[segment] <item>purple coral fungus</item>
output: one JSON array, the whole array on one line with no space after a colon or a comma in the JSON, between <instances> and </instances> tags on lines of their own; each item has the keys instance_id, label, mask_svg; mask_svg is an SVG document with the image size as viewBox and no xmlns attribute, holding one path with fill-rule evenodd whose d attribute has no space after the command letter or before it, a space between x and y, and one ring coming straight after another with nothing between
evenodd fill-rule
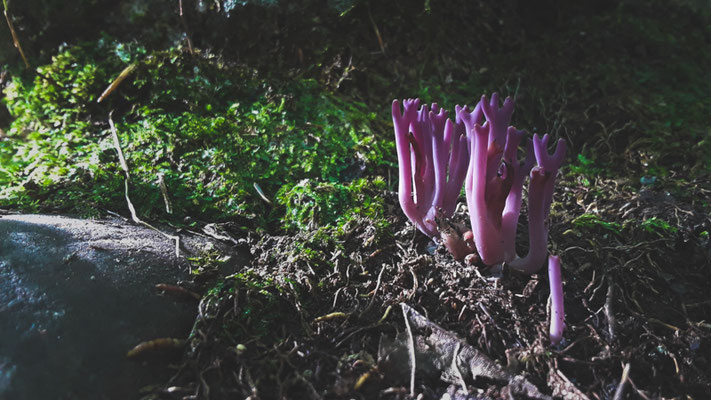
<instances>
[{"instance_id":1,"label":"purple coral fungus","mask_svg":"<svg viewBox=\"0 0 711 400\"><path fill-rule=\"evenodd\" d=\"M547 153L548 134L540 138L535 134L532 141L527 141L525 158L520 162L517 157L517 150L525 132L508 125L513 112L514 102L508 97L499 108L499 97L495 92L489 101L485 95L471 113L467 108L457 107L458 114L468 130L470 161L465 186L474 240L478 254L484 264L493 265L509 262L513 269L529 274L538 271L545 261L548 231L546 223L552 198L555 177L564 157L565 141L559 140L555 153L551 156ZM529 253L520 259L515 251L516 228L522 201L522 191L525 178L529 173Z\"/></svg>"},{"instance_id":2,"label":"purple coral fungus","mask_svg":"<svg viewBox=\"0 0 711 400\"><path fill-rule=\"evenodd\" d=\"M448 117L448 112L433 103L429 110L426 104L420 107L419 99L403 100L404 109L401 114L399 101L393 101L392 110L399 167L399 202L404 212L420 231L437 240L440 234L435 220L439 217L447 218L453 215L467 169L468 151L464 125L458 119L454 124Z\"/></svg>"},{"instance_id":3,"label":"purple coral fungus","mask_svg":"<svg viewBox=\"0 0 711 400\"><path fill-rule=\"evenodd\" d=\"M448 237L444 242L457 258L462 258L461 253L474 248L485 265L500 265L506 261L514 269L527 274L534 273L543 266L547 253L548 228L546 224L552 199L556 175L565 155L565 142L559 141L552 156L547 151L548 135L527 140L525 157L519 161L518 148L526 133L509 125L514 108L514 101L507 97L499 108L499 95L495 93L489 99L484 95L473 109L457 106L455 123L448 118L448 113L436 104L420 106L419 99L404 100L402 113L398 100L393 101L392 110L399 166L399 200L403 211L419 230L435 240L441 238L437 219L452 217L463 182L469 210L474 246L460 246ZM528 204L529 252L523 257L518 257L515 250L516 229L521 208L523 186L529 175Z\"/></svg>"},{"instance_id":4,"label":"purple coral fungus","mask_svg":"<svg viewBox=\"0 0 711 400\"><path fill-rule=\"evenodd\" d=\"M507 97L499 108L499 95L494 93L489 101L485 95L473 109L457 106L455 124L447 117L449 113L433 103L429 110L416 99L404 100L402 113L398 100L393 101L392 110L399 167L399 201L404 212L419 230L435 240L441 240L457 260L474 251L485 265L500 266L507 262L513 270L528 274L536 273L543 265L547 257L548 219L557 173L563 161L566 149L565 142L559 139L553 154L548 154L549 135L535 135L526 141L524 159L518 160L518 148L526 133L509 125L515 102ZM548 263L551 298L550 340L554 345L560 342L564 328L564 315L560 257L548 256ZM438 219L452 217L462 185L464 184L472 230L461 235L439 232ZM518 257L515 247L516 231L522 203L525 178L529 176L528 199L528 224L529 248L526 256Z\"/></svg>"}]
</instances>

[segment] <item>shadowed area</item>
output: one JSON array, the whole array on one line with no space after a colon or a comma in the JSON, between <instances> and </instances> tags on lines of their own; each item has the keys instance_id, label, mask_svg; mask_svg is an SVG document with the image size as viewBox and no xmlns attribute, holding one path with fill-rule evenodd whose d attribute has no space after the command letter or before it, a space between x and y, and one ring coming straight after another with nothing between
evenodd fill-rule
<instances>
[{"instance_id":1,"label":"shadowed area","mask_svg":"<svg viewBox=\"0 0 711 400\"><path fill-rule=\"evenodd\" d=\"M117 221L93 221L36 215L0 216L0 399L30 399L53 398L90 399L123 399L136 397L139 387L170 377L165 363L137 363L126 358L126 352L138 343L160 337L187 337L195 314L195 304L157 295L154 284L174 281L188 275L175 257L173 243L156 232Z\"/></svg>"}]
</instances>

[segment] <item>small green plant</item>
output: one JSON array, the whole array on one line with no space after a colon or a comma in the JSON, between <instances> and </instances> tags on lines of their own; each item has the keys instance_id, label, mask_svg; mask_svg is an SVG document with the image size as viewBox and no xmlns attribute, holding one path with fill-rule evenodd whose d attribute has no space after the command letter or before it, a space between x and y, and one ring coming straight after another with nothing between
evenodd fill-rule
<instances>
[{"instance_id":1,"label":"small green plant","mask_svg":"<svg viewBox=\"0 0 711 400\"><path fill-rule=\"evenodd\" d=\"M605 221L598 216L590 213L580 215L571 222L578 228L591 229L601 228L607 231L620 235L622 231L623 226L619 223L615 222L611 222Z\"/></svg>"},{"instance_id":2,"label":"small green plant","mask_svg":"<svg viewBox=\"0 0 711 400\"><path fill-rule=\"evenodd\" d=\"M568 166L572 174L583 176L587 181L587 177L592 177L604 174L605 170L601 167L597 166L594 160L586 156L582 153L577 154L577 163L574 163ZM589 185L589 180L587 186Z\"/></svg>"},{"instance_id":3,"label":"small green plant","mask_svg":"<svg viewBox=\"0 0 711 400\"><path fill-rule=\"evenodd\" d=\"M280 286L271 278L258 275L251 270L247 270L226 277L214 285L205 295L202 301L205 305L203 318L209 319L218 317L222 320L221 331L217 334L232 345L236 345L247 339L251 341L266 345L282 339L279 335L283 332L281 328L284 323L283 313L293 307L287 299L288 290ZM235 304L234 309L230 306L230 312L224 315L218 315L226 310L217 308L217 304Z\"/></svg>"},{"instance_id":4,"label":"small green plant","mask_svg":"<svg viewBox=\"0 0 711 400\"><path fill-rule=\"evenodd\" d=\"M646 232L650 233L655 234L661 237L676 233L679 229L669 224L668 222L657 217L652 217L642 222L641 226Z\"/></svg>"}]
</instances>

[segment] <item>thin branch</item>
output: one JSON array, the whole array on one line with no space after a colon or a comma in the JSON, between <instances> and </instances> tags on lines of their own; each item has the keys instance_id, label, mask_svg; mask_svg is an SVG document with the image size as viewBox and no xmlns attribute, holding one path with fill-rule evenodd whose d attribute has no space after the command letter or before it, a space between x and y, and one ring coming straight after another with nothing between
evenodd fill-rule
<instances>
[{"instance_id":1,"label":"thin branch","mask_svg":"<svg viewBox=\"0 0 711 400\"><path fill-rule=\"evenodd\" d=\"M368 15L376 36L382 53L384 55L386 54L384 42L381 35L377 25L373 17L371 11L369 3L367 6Z\"/></svg>"},{"instance_id":2,"label":"thin branch","mask_svg":"<svg viewBox=\"0 0 711 400\"><path fill-rule=\"evenodd\" d=\"M189 32L188 31L188 27L186 21L184 17L183 6L183 1L179 0L179 13L181 24L183 27L186 38L187 43L189 52L193 55L193 47Z\"/></svg>"},{"instance_id":3,"label":"thin branch","mask_svg":"<svg viewBox=\"0 0 711 400\"><path fill-rule=\"evenodd\" d=\"M375 301L377 293L381 285L382 280L382 276L387 264L383 264L381 269L378 275L375 289L373 290L371 300L364 310L360 313L359 318L362 318L365 313L372 307Z\"/></svg>"},{"instance_id":4,"label":"thin branch","mask_svg":"<svg viewBox=\"0 0 711 400\"><path fill-rule=\"evenodd\" d=\"M169 214L173 213L172 203L169 196L167 186L165 182L165 177L163 173L159 173L157 174L159 186L163 197L166 208L166 212Z\"/></svg>"},{"instance_id":5,"label":"thin branch","mask_svg":"<svg viewBox=\"0 0 711 400\"><path fill-rule=\"evenodd\" d=\"M114 146L118 154L121 167L125 174L124 187L125 185L125 198L133 221L138 224L142 225L151 229L174 241L175 243L175 253L176 257L180 257L180 237L167 234L155 227L142 220L138 217L134 206L129 197L129 179L130 179L128 166L121 148L116 128L112 119L113 110L111 111L108 119L113 139Z\"/></svg>"},{"instance_id":6,"label":"thin branch","mask_svg":"<svg viewBox=\"0 0 711 400\"><path fill-rule=\"evenodd\" d=\"M253 186L261 199L268 204L270 205L274 204L271 201L265 194L259 185L255 182L253 182Z\"/></svg>"},{"instance_id":7,"label":"thin branch","mask_svg":"<svg viewBox=\"0 0 711 400\"><path fill-rule=\"evenodd\" d=\"M452 367L455 372L461 386L463 393L466 394L468 393L468 389L466 383L462 374L458 366L457 360L461 345L461 341L457 341L454 351L452 362Z\"/></svg>"},{"instance_id":8,"label":"thin branch","mask_svg":"<svg viewBox=\"0 0 711 400\"><path fill-rule=\"evenodd\" d=\"M408 344L410 367L410 396L414 398L415 396L416 357L414 339L407 312L404 302L401 306L403 313L404 318L408 337Z\"/></svg>"},{"instance_id":9,"label":"thin branch","mask_svg":"<svg viewBox=\"0 0 711 400\"><path fill-rule=\"evenodd\" d=\"M628 380L630 369L630 363L628 363L624 366L621 378L616 390L612 399L615 400L622 400L624 397L625 388Z\"/></svg>"},{"instance_id":10,"label":"thin branch","mask_svg":"<svg viewBox=\"0 0 711 400\"><path fill-rule=\"evenodd\" d=\"M13 41L14 46L17 48L25 65L28 70L30 67L29 63L25 55L21 45L17 34L12 23L8 10L7 0L3 0L4 11L4 15L8 25Z\"/></svg>"},{"instance_id":11,"label":"thin branch","mask_svg":"<svg viewBox=\"0 0 711 400\"><path fill-rule=\"evenodd\" d=\"M136 68L136 64L134 63L126 67L112 82L104 91L97 100L97 104L101 102L113 92L117 89L120 84L133 72L134 72Z\"/></svg>"},{"instance_id":12,"label":"thin branch","mask_svg":"<svg viewBox=\"0 0 711 400\"><path fill-rule=\"evenodd\" d=\"M604 308L605 315L607 319L608 325L608 330L609 340L611 344L615 339L615 330L616 320L614 314L613 306L614 288L614 284L612 279L610 275L608 275L607 278L608 289L605 303Z\"/></svg>"}]
</instances>

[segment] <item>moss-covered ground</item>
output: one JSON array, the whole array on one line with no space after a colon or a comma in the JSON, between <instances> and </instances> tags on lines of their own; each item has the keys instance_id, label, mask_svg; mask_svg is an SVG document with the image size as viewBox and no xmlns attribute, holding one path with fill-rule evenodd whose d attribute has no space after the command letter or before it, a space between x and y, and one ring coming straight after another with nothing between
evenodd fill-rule
<instances>
[{"instance_id":1,"label":"moss-covered ground","mask_svg":"<svg viewBox=\"0 0 711 400\"><path fill-rule=\"evenodd\" d=\"M391 377L379 363L380 338L406 329L397 303L407 303L551 396L570 398L705 398L711 389L711 177L711 10L703 1L595 1L582 6L551 0L534 6L524 1L439 2L305 1L299 6L257 1L183 2L182 18L177 4L131 1L118 5L101 0L79 2L73 14L60 2L8 4L18 36L32 66L25 69L8 32L1 47L3 102L0 118L0 208L6 212L36 212L98 217L113 213L129 216L124 190L124 175L109 121L113 124L128 167L130 197L141 219L177 229L224 228L251 256L237 274L197 280L192 287L205 293L183 362L172 381L148 391L146 398L363 398L407 398L409 382ZM516 98L515 126L565 139L569 149L551 211L549 250L562 256L567 328L562 346L550 346L547 337L547 276L506 276L495 284L436 248L406 220L397 203L397 164L389 112L391 99L415 97L453 109L494 91ZM507 396L500 382L465 379L468 398ZM439 380L417 382L416 392L437 400L452 387ZM190 258L196 278L221 258L213 254ZM126 78L98 101L123 70ZM631 371L621 384L625 364ZM59 28L72 22L76 31Z\"/></svg>"}]
</instances>

